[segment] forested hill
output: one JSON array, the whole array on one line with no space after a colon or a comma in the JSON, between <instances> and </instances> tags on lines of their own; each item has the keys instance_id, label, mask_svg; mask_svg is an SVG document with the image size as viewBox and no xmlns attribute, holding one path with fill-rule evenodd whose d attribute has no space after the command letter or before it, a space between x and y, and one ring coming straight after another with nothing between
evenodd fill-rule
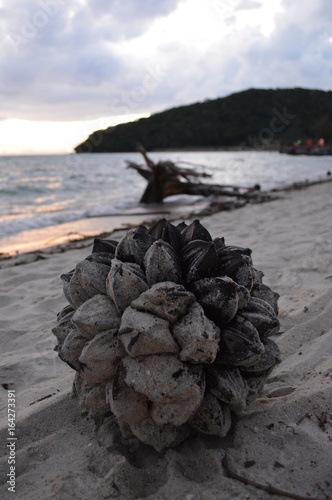
<instances>
[{"instance_id":1,"label":"forested hill","mask_svg":"<svg viewBox=\"0 0 332 500\"><path fill-rule=\"evenodd\" d=\"M332 91L325 91L296 88L292 89L251 89L225 97L170 109L136 121L122 124L103 130L96 131L74 149L77 153L92 152L133 152L137 141L141 142L148 151L159 150L232 147L237 148L258 147L262 146L277 147L283 144L291 144L294 140L310 138L316 140L321 137L325 138L326 143L332 143Z\"/></svg>"}]
</instances>

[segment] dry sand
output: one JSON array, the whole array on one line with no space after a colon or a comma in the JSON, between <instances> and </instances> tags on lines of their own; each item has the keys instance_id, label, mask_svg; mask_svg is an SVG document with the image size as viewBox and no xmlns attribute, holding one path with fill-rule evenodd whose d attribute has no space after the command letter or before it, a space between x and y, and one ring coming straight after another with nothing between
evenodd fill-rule
<instances>
[{"instance_id":1,"label":"dry sand","mask_svg":"<svg viewBox=\"0 0 332 500\"><path fill-rule=\"evenodd\" d=\"M255 267L265 272L264 282L280 294L280 314L282 333L274 338L281 348L283 359L271 375L260 398L238 417L232 433L225 439L195 438L161 455L145 446L136 446L134 442L125 447L116 431L102 426L96 432L93 422L80 415L77 400L71 398L71 388L74 372L58 358L53 349L56 340L51 333L56 314L65 304L59 276L73 267L90 253L91 247L50 254L40 254L43 258L21 265L22 258L1 263L0 276L1 386L1 498L13 498L6 485L8 471L7 386L16 390L16 498L27 500L62 499L145 498L163 500L277 499L281 497L227 476L222 462L239 475L255 482L289 492L292 498L306 498L327 499L332 497L332 355L332 182L281 194L284 198L261 205L250 205L235 211L218 213L200 220L216 236L224 235L227 244L252 247Z\"/></svg>"}]
</instances>

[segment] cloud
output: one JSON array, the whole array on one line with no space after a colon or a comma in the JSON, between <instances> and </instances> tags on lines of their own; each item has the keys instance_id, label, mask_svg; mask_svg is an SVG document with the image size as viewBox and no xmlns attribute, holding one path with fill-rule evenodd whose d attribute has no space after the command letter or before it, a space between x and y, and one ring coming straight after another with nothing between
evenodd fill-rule
<instances>
[{"instance_id":1,"label":"cloud","mask_svg":"<svg viewBox=\"0 0 332 500\"><path fill-rule=\"evenodd\" d=\"M106 116L158 111L174 106L220 96L251 87L293 87L330 88L332 47L329 20L332 16L332 3L328 0L296 0L292 2L275 0L248 1L238 0L208 0L203 3L198 0L94 0L23 0L2 0L0 12L0 96L2 104L1 114L9 118L20 118L40 120L86 120ZM263 34L265 25L274 27L269 36Z\"/></svg>"},{"instance_id":2,"label":"cloud","mask_svg":"<svg viewBox=\"0 0 332 500\"><path fill-rule=\"evenodd\" d=\"M276 16L276 28L270 37L263 44L259 39L248 45L245 54L245 60L251 64L254 76L252 80L254 85L263 85L289 87L300 86L312 88L321 88L327 90L331 88L331 45L328 40L331 31L330 24L331 4L326 0L321 0L317 2L307 2L304 6L303 2L296 0L290 4L285 0L283 3L284 11Z\"/></svg>"},{"instance_id":3,"label":"cloud","mask_svg":"<svg viewBox=\"0 0 332 500\"><path fill-rule=\"evenodd\" d=\"M0 26L2 37L6 42L6 50L0 51L0 93L5 99L4 107L8 115L15 118L49 119L91 119L111 110L111 103L128 88L139 85L141 76L137 64L131 60L126 60L118 53L116 45L119 40L130 40L140 35L154 19L162 17L176 8L180 0L168 0L159 4L153 0L74 1L67 3L63 0L15 1L10 4L11 9L2 8L3 15ZM4 3L8 8L9 0Z\"/></svg>"}]
</instances>

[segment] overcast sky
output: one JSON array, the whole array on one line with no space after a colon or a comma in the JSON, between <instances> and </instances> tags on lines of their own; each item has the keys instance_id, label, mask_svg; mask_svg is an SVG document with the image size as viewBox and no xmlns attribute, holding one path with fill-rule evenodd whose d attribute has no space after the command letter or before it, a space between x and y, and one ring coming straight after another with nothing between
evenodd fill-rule
<instances>
[{"instance_id":1,"label":"overcast sky","mask_svg":"<svg viewBox=\"0 0 332 500\"><path fill-rule=\"evenodd\" d=\"M300 87L332 90L332 0L0 0L0 153L67 152L94 130L172 107L227 95L250 88L283 88Z\"/></svg>"}]
</instances>

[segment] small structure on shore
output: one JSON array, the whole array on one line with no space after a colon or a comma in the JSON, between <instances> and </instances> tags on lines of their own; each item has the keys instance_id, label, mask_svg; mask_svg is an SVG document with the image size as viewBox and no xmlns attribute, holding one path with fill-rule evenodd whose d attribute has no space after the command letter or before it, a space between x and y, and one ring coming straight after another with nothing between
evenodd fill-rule
<instances>
[{"instance_id":1,"label":"small structure on shore","mask_svg":"<svg viewBox=\"0 0 332 500\"><path fill-rule=\"evenodd\" d=\"M311 139L307 139L304 143L301 139L295 140L291 146L284 146L280 149L280 153L286 153L290 155L298 155L321 156L332 155L332 147L325 144L324 138L321 138L315 142Z\"/></svg>"}]
</instances>

